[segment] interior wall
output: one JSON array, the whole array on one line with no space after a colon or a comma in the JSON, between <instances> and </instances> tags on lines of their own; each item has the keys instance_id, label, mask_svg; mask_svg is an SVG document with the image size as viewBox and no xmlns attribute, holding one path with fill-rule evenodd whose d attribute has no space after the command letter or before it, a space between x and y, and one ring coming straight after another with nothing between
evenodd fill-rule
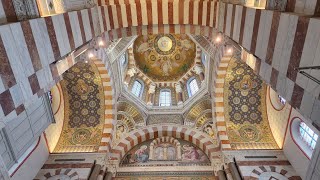
<instances>
[{"instance_id":1,"label":"interior wall","mask_svg":"<svg viewBox=\"0 0 320 180\"><path fill-rule=\"evenodd\" d=\"M293 140L290 131L290 124L292 120L294 117L298 117L300 118L310 127L312 126L301 114L294 109L293 108L289 119L289 124L286 135L283 150L288 159L292 165L299 175L303 178L306 176L308 165L309 167L310 161L306 155L303 152L296 144Z\"/></svg>"},{"instance_id":2,"label":"interior wall","mask_svg":"<svg viewBox=\"0 0 320 180\"><path fill-rule=\"evenodd\" d=\"M283 143L285 138L286 130L290 113L291 106L287 103L282 107L280 106L276 106L279 104L272 103L278 99L276 92L273 89L268 87L266 98L267 112L269 123L271 130L277 144L278 144L279 148L283 148ZM273 100L272 102L270 101Z\"/></svg>"},{"instance_id":3,"label":"interior wall","mask_svg":"<svg viewBox=\"0 0 320 180\"><path fill-rule=\"evenodd\" d=\"M34 178L42 167L48 158L49 154L44 136L42 135L39 143L34 150L21 164L11 178L11 180L29 180L34 179Z\"/></svg>"},{"instance_id":4,"label":"interior wall","mask_svg":"<svg viewBox=\"0 0 320 180\"><path fill-rule=\"evenodd\" d=\"M40 169L36 175L35 174L35 179L39 180L48 179L89 179L89 174L90 176L91 171L95 164L102 165L106 163L104 162L105 154L99 153L101 154L93 153L64 153L62 154L50 154L49 158L44 163L45 168ZM34 178L29 178L32 179Z\"/></svg>"},{"instance_id":5,"label":"interior wall","mask_svg":"<svg viewBox=\"0 0 320 180\"><path fill-rule=\"evenodd\" d=\"M227 151L223 152L226 157L231 159L228 160L232 161L234 160L229 157L234 157L237 163L240 172L244 180L259 179L274 179L270 176L278 177L280 179L284 179L288 178L293 179L295 178L298 179L298 175L294 168L290 164L288 160L284 154L281 150L240 150L236 151Z\"/></svg>"},{"instance_id":6,"label":"interior wall","mask_svg":"<svg viewBox=\"0 0 320 180\"><path fill-rule=\"evenodd\" d=\"M52 98L53 104L52 102L52 107L56 123L50 125L45 131L45 133L48 145L49 151L49 152L53 152L53 151L59 140L63 125L64 115L64 99L60 83L59 83L51 89Z\"/></svg>"}]
</instances>

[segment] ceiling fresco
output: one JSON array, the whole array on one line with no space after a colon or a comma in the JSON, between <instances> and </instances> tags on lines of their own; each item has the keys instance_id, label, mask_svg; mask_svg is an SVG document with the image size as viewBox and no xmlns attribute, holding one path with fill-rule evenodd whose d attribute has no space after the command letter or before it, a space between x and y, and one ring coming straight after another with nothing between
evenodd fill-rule
<instances>
[{"instance_id":1,"label":"ceiling fresco","mask_svg":"<svg viewBox=\"0 0 320 180\"><path fill-rule=\"evenodd\" d=\"M94 64L78 62L78 63L65 73L63 75L63 79L61 82L65 104L65 116L64 123L61 135L57 145L53 153L68 152L97 152L99 147L102 136L102 132L104 120L104 91L99 73L97 68Z\"/></svg>"},{"instance_id":2,"label":"ceiling fresco","mask_svg":"<svg viewBox=\"0 0 320 180\"><path fill-rule=\"evenodd\" d=\"M224 91L225 101L224 105L226 111L225 116L227 123L227 132L233 149L279 149L272 134L267 117L265 97L266 97L266 86L258 76L254 74L253 70L245 64L235 60L231 60L228 67L225 80Z\"/></svg>"},{"instance_id":3,"label":"ceiling fresco","mask_svg":"<svg viewBox=\"0 0 320 180\"><path fill-rule=\"evenodd\" d=\"M156 35L149 35L139 36L135 41L133 47L133 51L136 64L138 68L155 82L160 81L175 81L182 77L193 65L196 54L196 46L194 42L186 35L180 34L160 34Z\"/></svg>"}]
</instances>

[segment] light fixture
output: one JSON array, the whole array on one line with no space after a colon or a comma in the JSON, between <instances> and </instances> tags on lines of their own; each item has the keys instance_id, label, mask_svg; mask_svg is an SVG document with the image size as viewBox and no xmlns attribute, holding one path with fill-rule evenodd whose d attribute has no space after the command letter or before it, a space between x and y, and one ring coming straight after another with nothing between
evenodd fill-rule
<instances>
[{"instance_id":1,"label":"light fixture","mask_svg":"<svg viewBox=\"0 0 320 180\"><path fill-rule=\"evenodd\" d=\"M88 60L85 60L85 63L88 63Z\"/></svg>"},{"instance_id":2,"label":"light fixture","mask_svg":"<svg viewBox=\"0 0 320 180\"><path fill-rule=\"evenodd\" d=\"M229 49L228 47L227 53L231 54L233 50L232 50L231 46Z\"/></svg>"},{"instance_id":3,"label":"light fixture","mask_svg":"<svg viewBox=\"0 0 320 180\"><path fill-rule=\"evenodd\" d=\"M220 41L221 43L221 37L219 36L217 36L215 40L215 42L219 43Z\"/></svg>"},{"instance_id":4,"label":"light fixture","mask_svg":"<svg viewBox=\"0 0 320 180\"><path fill-rule=\"evenodd\" d=\"M93 58L94 56L94 54L90 52L88 55L89 58Z\"/></svg>"},{"instance_id":5,"label":"light fixture","mask_svg":"<svg viewBox=\"0 0 320 180\"><path fill-rule=\"evenodd\" d=\"M104 44L104 43L101 39L98 44L99 44L100 47L105 45Z\"/></svg>"}]
</instances>

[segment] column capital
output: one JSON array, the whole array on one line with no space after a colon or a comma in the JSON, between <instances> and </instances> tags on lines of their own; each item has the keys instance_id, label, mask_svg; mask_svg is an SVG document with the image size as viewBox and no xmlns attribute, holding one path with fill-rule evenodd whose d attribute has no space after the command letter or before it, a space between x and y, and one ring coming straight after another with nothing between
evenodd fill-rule
<instances>
[{"instance_id":1,"label":"column capital","mask_svg":"<svg viewBox=\"0 0 320 180\"><path fill-rule=\"evenodd\" d=\"M132 77L137 73L135 69L136 68L130 68L129 70L128 68L127 74L131 77Z\"/></svg>"},{"instance_id":2,"label":"column capital","mask_svg":"<svg viewBox=\"0 0 320 180\"><path fill-rule=\"evenodd\" d=\"M154 94L155 92L156 84L152 83L149 85L148 93L150 94Z\"/></svg>"},{"instance_id":3,"label":"column capital","mask_svg":"<svg viewBox=\"0 0 320 180\"><path fill-rule=\"evenodd\" d=\"M179 83L175 83L175 91L178 93L182 92L182 88L180 83L178 82Z\"/></svg>"},{"instance_id":4,"label":"column capital","mask_svg":"<svg viewBox=\"0 0 320 180\"><path fill-rule=\"evenodd\" d=\"M198 75L204 71L202 66L200 65L196 65L194 68L195 71L197 75Z\"/></svg>"}]
</instances>

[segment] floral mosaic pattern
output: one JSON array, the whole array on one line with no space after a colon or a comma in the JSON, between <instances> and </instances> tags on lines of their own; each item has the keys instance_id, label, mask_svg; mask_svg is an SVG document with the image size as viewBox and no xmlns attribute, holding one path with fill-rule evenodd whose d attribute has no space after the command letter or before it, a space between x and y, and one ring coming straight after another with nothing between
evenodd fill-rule
<instances>
[{"instance_id":1,"label":"floral mosaic pattern","mask_svg":"<svg viewBox=\"0 0 320 180\"><path fill-rule=\"evenodd\" d=\"M278 147L271 132L266 112L265 98L266 96L266 86L258 76L254 74L253 70L245 64L239 61L231 60L229 64L225 80L224 90L225 108L227 124L227 132L233 149L278 149Z\"/></svg>"},{"instance_id":2,"label":"floral mosaic pattern","mask_svg":"<svg viewBox=\"0 0 320 180\"><path fill-rule=\"evenodd\" d=\"M65 99L65 117L63 129L57 146L53 152L97 152L100 144L103 126L104 104L104 92L100 76L97 67L93 64L79 62L63 75L62 88Z\"/></svg>"}]
</instances>

